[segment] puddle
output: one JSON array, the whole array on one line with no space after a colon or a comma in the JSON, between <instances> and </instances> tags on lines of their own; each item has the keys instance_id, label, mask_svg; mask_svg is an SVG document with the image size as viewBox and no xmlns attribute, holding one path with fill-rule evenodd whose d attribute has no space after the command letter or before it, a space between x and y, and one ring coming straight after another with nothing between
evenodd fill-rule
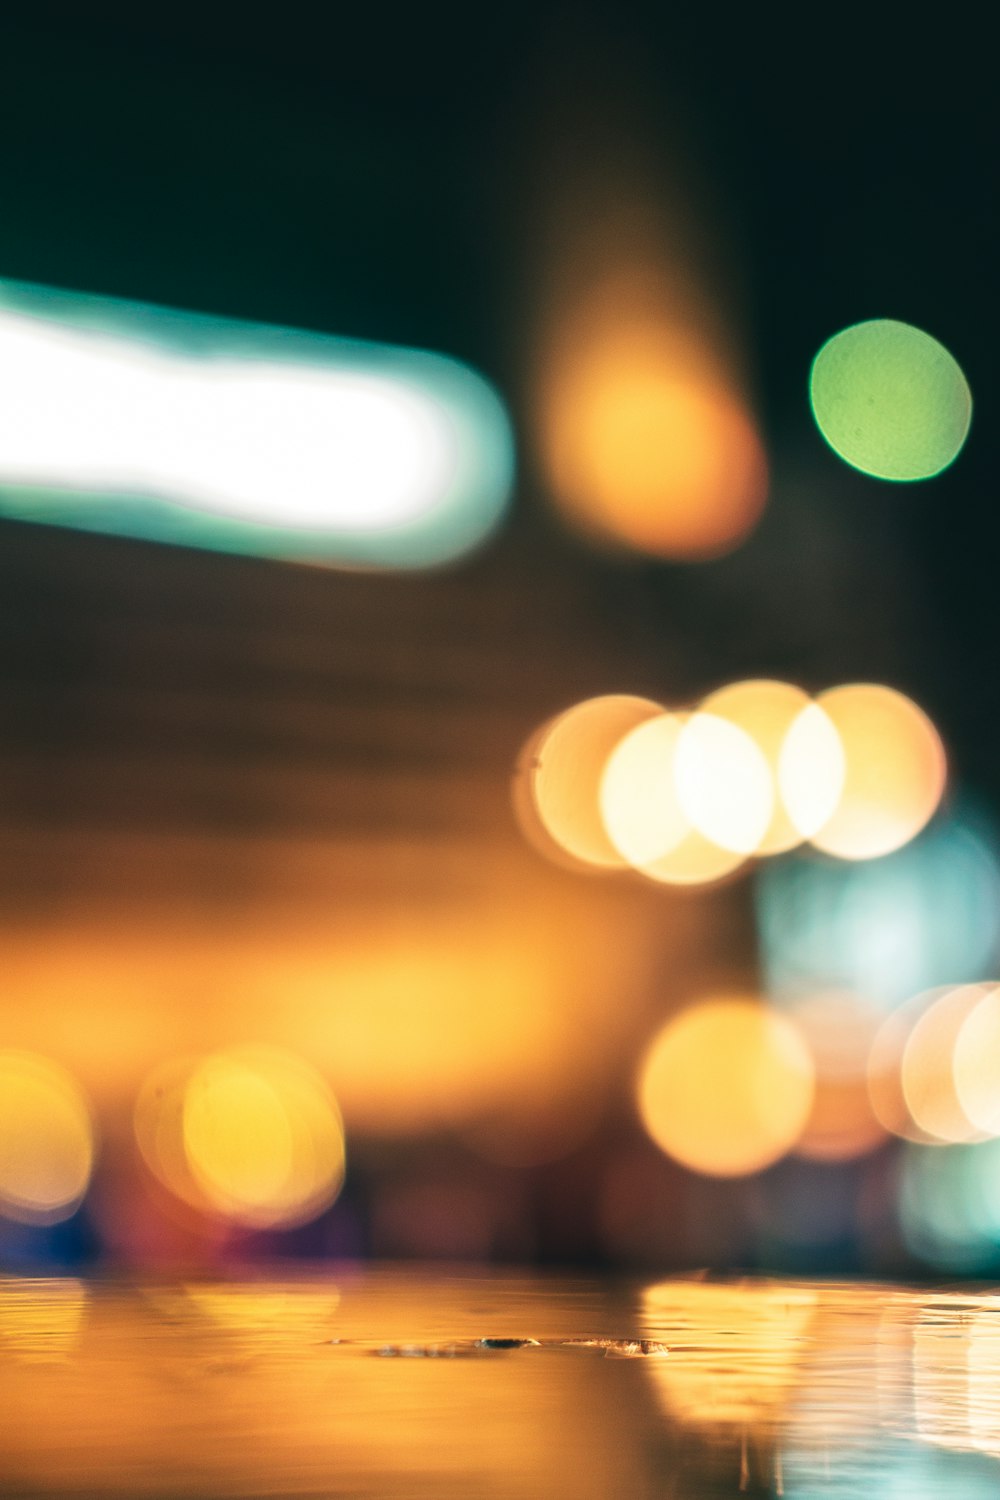
<instances>
[{"instance_id":1,"label":"puddle","mask_svg":"<svg viewBox=\"0 0 1000 1500\"><path fill-rule=\"evenodd\" d=\"M543 1349L572 1349L591 1350L607 1358L625 1358L664 1357L670 1352L666 1344L647 1338L636 1339L603 1337L556 1339L538 1339L530 1337L488 1336L479 1338L429 1344L393 1344L361 1339L333 1339L328 1342L335 1346L357 1349L384 1358L475 1358L530 1348Z\"/></svg>"}]
</instances>

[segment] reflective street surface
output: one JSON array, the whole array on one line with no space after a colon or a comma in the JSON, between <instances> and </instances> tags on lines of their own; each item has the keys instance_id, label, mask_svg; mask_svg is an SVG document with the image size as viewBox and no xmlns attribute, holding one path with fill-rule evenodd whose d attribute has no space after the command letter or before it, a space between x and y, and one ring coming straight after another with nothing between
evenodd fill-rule
<instances>
[{"instance_id":1,"label":"reflective street surface","mask_svg":"<svg viewBox=\"0 0 1000 1500\"><path fill-rule=\"evenodd\" d=\"M1000 1492L1000 1294L857 1284L679 1279L643 1285L527 1275L339 1268L277 1280L159 1282L0 1279L0 1493L4 1496L339 1496L448 1500L642 1497L769 1495L974 1500Z\"/></svg>"}]
</instances>

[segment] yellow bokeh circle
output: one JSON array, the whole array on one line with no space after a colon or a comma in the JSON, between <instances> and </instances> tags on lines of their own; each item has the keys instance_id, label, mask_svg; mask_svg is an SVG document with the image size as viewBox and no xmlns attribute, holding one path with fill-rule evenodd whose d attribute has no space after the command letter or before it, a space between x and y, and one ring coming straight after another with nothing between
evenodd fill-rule
<instances>
[{"instance_id":1,"label":"yellow bokeh circle","mask_svg":"<svg viewBox=\"0 0 1000 1500\"><path fill-rule=\"evenodd\" d=\"M0 1215L25 1223L51 1224L69 1217L84 1197L91 1175L95 1150L94 1129L87 1102L71 1075L55 1062L30 1052L0 1050Z\"/></svg>"},{"instance_id":2,"label":"yellow bokeh circle","mask_svg":"<svg viewBox=\"0 0 1000 1500\"><path fill-rule=\"evenodd\" d=\"M656 1036L641 1065L637 1093L640 1116L649 1135L663 1151L696 1172L721 1177L744 1176L769 1166L794 1147L808 1121L814 1094L814 1066L806 1043L793 1023L750 998L726 996L702 1000L670 1020Z\"/></svg>"},{"instance_id":3,"label":"yellow bokeh circle","mask_svg":"<svg viewBox=\"0 0 1000 1500\"><path fill-rule=\"evenodd\" d=\"M309 1221L335 1200L342 1184L345 1160L343 1125L334 1096L319 1075L298 1058L276 1049L243 1047L218 1052L196 1060L180 1060L165 1065L146 1082L136 1104L135 1126L138 1145L149 1167L170 1192L192 1207L253 1228L285 1228Z\"/></svg>"},{"instance_id":4,"label":"yellow bokeh circle","mask_svg":"<svg viewBox=\"0 0 1000 1500\"><path fill-rule=\"evenodd\" d=\"M971 984L928 994L925 998L926 1007L913 1024L903 1050L900 1063L900 1084L912 1124L934 1143L945 1145L973 1142L984 1138L982 1131L968 1111L956 1086L955 1054L959 1036L986 993L982 986Z\"/></svg>"},{"instance_id":5,"label":"yellow bokeh circle","mask_svg":"<svg viewBox=\"0 0 1000 1500\"><path fill-rule=\"evenodd\" d=\"M903 846L920 832L938 807L946 782L946 759L940 737L926 714L904 694L877 684L848 684L820 694L816 701L835 728L843 750L845 767L843 787L834 812L812 836L812 843L822 851L846 860L878 858Z\"/></svg>"},{"instance_id":6,"label":"yellow bokeh circle","mask_svg":"<svg viewBox=\"0 0 1000 1500\"><path fill-rule=\"evenodd\" d=\"M561 357L554 362L543 402L545 454L553 492L564 511L590 533L655 556L687 560L710 558L729 552L745 538L759 518L767 496L768 476L765 454L751 414L732 384L707 362L703 351L676 337L648 306L640 324L628 315L578 320L563 332Z\"/></svg>"},{"instance_id":7,"label":"yellow bokeh circle","mask_svg":"<svg viewBox=\"0 0 1000 1500\"><path fill-rule=\"evenodd\" d=\"M954 1042L952 1068L955 1092L965 1114L977 1130L990 1137L1000 1136L1000 993L1000 985L969 987L979 989L976 1001L964 1018Z\"/></svg>"},{"instance_id":8,"label":"yellow bokeh circle","mask_svg":"<svg viewBox=\"0 0 1000 1500\"><path fill-rule=\"evenodd\" d=\"M514 774L513 803L522 830L531 843L550 858L575 866L611 869L624 867L627 861L611 841L601 819L599 803L600 782L608 757L622 738L636 726L662 713L661 707L649 699L623 694L610 694L582 701L551 719L533 734L522 749Z\"/></svg>"}]
</instances>

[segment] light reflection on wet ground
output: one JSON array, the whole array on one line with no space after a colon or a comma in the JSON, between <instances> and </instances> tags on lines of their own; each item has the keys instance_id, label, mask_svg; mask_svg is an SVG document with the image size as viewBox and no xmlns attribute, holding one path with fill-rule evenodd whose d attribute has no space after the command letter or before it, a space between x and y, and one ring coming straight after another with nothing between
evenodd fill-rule
<instances>
[{"instance_id":1,"label":"light reflection on wet ground","mask_svg":"<svg viewBox=\"0 0 1000 1500\"><path fill-rule=\"evenodd\" d=\"M679 1279L644 1286L516 1275L342 1270L277 1281L144 1283L0 1280L0 1496L329 1496L450 1500L627 1497L691 1500L704 1496L770 1495L974 1500L1000 1494L1000 1294L839 1284Z\"/></svg>"}]
</instances>

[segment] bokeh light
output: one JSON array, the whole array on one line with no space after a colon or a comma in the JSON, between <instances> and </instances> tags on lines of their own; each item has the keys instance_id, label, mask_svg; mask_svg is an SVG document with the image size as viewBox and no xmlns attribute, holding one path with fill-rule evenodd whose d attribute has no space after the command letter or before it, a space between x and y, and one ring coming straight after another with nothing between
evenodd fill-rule
<instances>
[{"instance_id":1,"label":"bokeh light","mask_svg":"<svg viewBox=\"0 0 1000 1500\"><path fill-rule=\"evenodd\" d=\"M898 481L920 480L936 475L954 461L964 443L971 423L972 399L964 374L952 355L935 339L914 326L890 319L877 319L852 326L833 336L816 355L810 378L810 395L815 419L826 441L843 460L871 476Z\"/></svg>"},{"instance_id":2,"label":"bokeh light","mask_svg":"<svg viewBox=\"0 0 1000 1500\"><path fill-rule=\"evenodd\" d=\"M757 851L770 825L775 798L766 758L748 733L725 719L705 712L697 712L683 723L674 751L674 776L678 802L694 829L723 849L746 856Z\"/></svg>"},{"instance_id":3,"label":"bokeh light","mask_svg":"<svg viewBox=\"0 0 1000 1500\"><path fill-rule=\"evenodd\" d=\"M954 1067L956 1043L966 1019L985 992L983 986L938 986L898 1006L885 1018L874 1039L868 1061L869 1094L875 1115L891 1133L917 1144L940 1147L984 1139L984 1133L971 1120L957 1092Z\"/></svg>"},{"instance_id":4,"label":"bokeh light","mask_svg":"<svg viewBox=\"0 0 1000 1500\"><path fill-rule=\"evenodd\" d=\"M380 845L374 851L352 843L347 854L319 838L301 866L284 866L289 849L279 844L270 878L283 881L293 869L296 893L311 881L305 910L278 910L264 922L253 905L233 923L218 921L211 908L199 922L137 923L119 933L113 925L43 945L29 934L8 943L5 987L10 1040L26 1047L36 1025L28 1001L37 995L58 1028L63 1053L95 1102L112 1112L160 1062L179 1053L191 1057L250 1038L306 1058L333 1087L349 1136L401 1139L435 1134L498 1115L527 1119L556 1100L594 1097L608 1075L609 1059L631 1055L635 1011L673 917L665 912L654 925L630 888L558 877L511 842L502 802L488 810L502 839L498 848L480 843ZM694 942L710 917L695 910L684 920L681 943ZM331 884L330 859L347 859ZM149 1007L135 1007L136 992L151 996ZM78 1006L81 983L88 1006Z\"/></svg>"},{"instance_id":5,"label":"bokeh light","mask_svg":"<svg viewBox=\"0 0 1000 1500\"><path fill-rule=\"evenodd\" d=\"M208 1201L198 1188L192 1175L185 1150L183 1117L187 1085L197 1065L195 1057L181 1057L162 1062L146 1078L138 1091L133 1112L134 1134L143 1160L159 1183L176 1199L201 1212L209 1212Z\"/></svg>"},{"instance_id":6,"label":"bokeh light","mask_svg":"<svg viewBox=\"0 0 1000 1500\"><path fill-rule=\"evenodd\" d=\"M731 873L746 857L784 852L807 837L822 851L853 862L883 857L914 839L936 810L945 785L945 755L936 730L920 709L901 693L875 684L853 684L829 690L814 704L801 690L783 683L764 680L735 683L710 695L694 713L667 713L650 699L612 694L578 703L541 727L526 743L515 770L514 807L524 833L535 846L559 862L607 869L628 865L657 882L683 884L708 883Z\"/></svg>"},{"instance_id":7,"label":"bokeh light","mask_svg":"<svg viewBox=\"0 0 1000 1500\"><path fill-rule=\"evenodd\" d=\"M762 866L755 875L755 895L762 964L768 993L776 996L829 987L853 990L885 1005L896 1004L938 984L970 982L993 970L1000 957L1000 870L994 850L999 846L996 827L977 810L960 804L895 853L871 862L837 862L812 856L796 856Z\"/></svg>"},{"instance_id":8,"label":"bokeh light","mask_svg":"<svg viewBox=\"0 0 1000 1500\"><path fill-rule=\"evenodd\" d=\"M636 867L646 866L676 848L690 831L690 823L678 800L674 772L676 749L683 722L679 716L662 713L625 734L608 757L600 784L600 809L606 831L626 862Z\"/></svg>"},{"instance_id":9,"label":"bokeh light","mask_svg":"<svg viewBox=\"0 0 1000 1500\"><path fill-rule=\"evenodd\" d=\"M901 1164L898 1203L900 1225L908 1248L915 1256L939 1270L968 1274L995 1271L1000 1262L1000 1141L981 1142L938 1149L912 1144L905 1149Z\"/></svg>"},{"instance_id":10,"label":"bokeh light","mask_svg":"<svg viewBox=\"0 0 1000 1500\"><path fill-rule=\"evenodd\" d=\"M6 417L0 437L0 510L23 518L224 550L387 568L423 566L461 554L484 539L500 520L512 483L513 451L508 418L496 392L473 370L442 356L197 315L6 281L0 283L0 401Z\"/></svg>"},{"instance_id":11,"label":"bokeh light","mask_svg":"<svg viewBox=\"0 0 1000 1500\"><path fill-rule=\"evenodd\" d=\"M887 1131L872 1109L866 1076L863 1072L860 1077L820 1076L817 1081L816 1101L798 1148L798 1154L812 1161L839 1161L852 1160L866 1155L881 1146L887 1138Z\"/></svg>"},{"instance_id":12,"label":"bokeh light","mask_svg":"<svg viewBox=\"0 0 1000 1500\"><path fill-rule=\"evenodd\" d=\"M843 789L834 813L812 837L812 842L822 851L850 861L877 858L899 848L918 834L936 810L945 787L947 761L936 729L920 708L901 693L877 684L850 684L823 692L816 700L836 728L845 754L846 772Z\"/></svg>"},{"instance_id":13,"label":"bokeh light","mask_svg":"<svg viewBox=\"0 0 1000 1500\"><path fill-rule=\"evenodd\" d=\"M843 1161L857 1158L876 1148L886 1137L886 1129L874 1113L869 1096L867 1077L868 1058L880 1022L877 1010L862 997L846 992L822 992L801 997L789 1007L789 1013L808 1044L815 1068L815 1090L810 1114L795 1148L795 1154L816 1161Z\"/></svg>"},{"instance_id":14,"label":"bokeh light","mask_svg":"<svg viewBox=\"0 0 1000 1500\"><path fill-rule=\"evenodd\" d=\"M759 436L744 402L702 349L677 333L666 309L649 305L638 311L634 300L643 293L624 278L612 279L574 313L551 360L543 404L543 442L552 491L567 514L594 535L658 557L688 560L714 557L737 546L756 524L767 496L767 468Z\"/></svg>"},{"instance_id":15,"label":"bokeh light","mask_svg":"<svg viewBox=\"0 0 1000 1500\"><path fill-rule=\"evenodd\" d=\"M982 1133L964 1107L956 1087L955 1068L955 1050L959 1035L985 993L980 985L966 985L933 995L922 1014L917 1017L907 1038L900 1065L901 1088L912 1122L932 1140L947 1144L968 1142L982 1138Z\"/></svg>"},{"instance_id":16,"label":"bokeh light","mask_svg":"<svg viewBox=\"0 0 1000 1500\"><path fill-rule=\"evenodd\" d=\"M344 1135L334 1096L317 1073L296 1058L275 1049L241 1048L216 1053L199 1060L180 1060L166 1064L148 1079L136 1102L135 1125L138 1144L149 1167L168 1190L190 1206L250 1227L285 1227L308 1221L332 1203L340 1189L344 1170Z\"/></svg>"},{"instance_id":17,"label":"bokeh light","mask_svg":"<svg viewBox=\"0 0 1000 1500\"><path fill-rule=\"evenodd\" d=\"M807 1045L793 1023L752 1000L738 996L703 999L667 1022L652 1043L642 1063L638 1083L638 1106L646 1130L663 1151L693 1170L713 1176L739 1176L762 1170L794 1147L806 1124L814 1100L814 1069Z\"/></svg>"},{"instance_id":18,"label":"bokeh light","mask_svg":"<svg viewBox=\"0 0 1000 1500\"><path fill-rule=\"evenodd\" d=\"M836 778L828 804L810 816L809 801L823 795L822 783L825 771L821 745L809 741L813 719L807 716L811 701L801 689L783 681L760 679L734 682L708 695L700 704L700 713L722 719L747 733L764 757L771 777L772 809L770 822L753 850L759 855L774 855L796 846L804 836L826 821L839 797L842 770ZM813 742L825 733L832 757L842 761L839 739L820 709L812 709L821 722L818 731L812 730ZM791 790L790 803L797 810L794 820L785 801L785 782ZM779 766L782 770L782 784L779 790ZM789 744L789 736L794 727L796 733Z\"/></svg>"},{"instance_id":19,"label":"bokeh light","mask_svg":"<svg viewBox=\"0 0 1000 1500\"><path fill-rule=\"evenodd\" d=\"M827 714L817 703L809 703L797 714L782 741L778 758L777 777L781 802L800 840L812 837L826 824L836 810L843 793L846 768L844 749L837 731Z\"/></svg>"},{"instance_id":20,"label":"bokeh light","mask_svg":"<svg viewBox=\"0 0 1000 1500\"><path fill-rule=\"evenodd\" d=\"M538 849L557 860L565 859L579 867L619 868L628 863L606 833L600 810L600 786L608 756L630 730L663 712L653 700L627 695L606 695L577 704L543 725L526 743L516 767L513 790L515 811L523 832Z\"/></svg>"},{"instance_id":21,"label":"bokeh light","mask_svg":"<svg viewBox=\"0 0 1000 1500\"><path fill-rule=\"evenodd\" d=\"M712 253L706 254L706 225L697 222L692 197L624 123L632 109L606 114L581 99L573 102L574 123L554 122L547 147L563 159L548 162L536 219L538 261L534 268L539 333L532 354L537 440L548 489L569 522L595 542L684 562L720 556L738 546L754 528L766 500L768 476L763 446L751 411L738 317Z\"/></svg>"},{"instance_id":22,"label":"bokeh light","mask_svg":"<svg viewBox=\"0 0 1000 1500\"><path fill-rule=\"evenodd\" d=\"M977 1129L991 1136L1000 1136L1000 987L992 986L968 987L972 1002L963 1016L953 1046L953 1077L957 1099L965 1115Z\"/></svg>"},{"instance_id":23,"label":"bokeh light","mask_svg":"<svg viewBox=\"0 0 1000 1500\"><path fill-rule=\"evenodd\" d=\"M940 1144L913 1122L902 1086L902 1065L907 1043L916 1022L935 998L949 992L945 987L914 998L892 1011L884 1020L873 1041L868 1061L868 1080L869 1096L874 1114L887 1131L901 1138L920 1144Z\"/></svg>"},{"instance_id":24,"label":"bokeh light","mask_svg":"<svg viewBox=\"0 0 1000 1500\"><path fill-rule=\"evenodd\" d=\"M32 1053L0 1050L0 1215L28 1224L54 1224L70 1216L83 1198L90 1179L95 1149L94 1129L87 1102L73 1078L57 1063Z\"/></svg>"},{"instance_id":25,"label":"bokeh light","mask_svg":"<svg viewBox=\"0 0 1000 1500\"><path fill-rule=\"evenodd\" d=\"M693 827L679 800L675 770L677 749L685 723L683 716L661 713L625 735L608 759L600 789L600 809L609 839L628 863L653 881L669 884L701 884L717 880L731 873L743 862L743 854L723 848Z\"/></svg>"}]
</instances>

